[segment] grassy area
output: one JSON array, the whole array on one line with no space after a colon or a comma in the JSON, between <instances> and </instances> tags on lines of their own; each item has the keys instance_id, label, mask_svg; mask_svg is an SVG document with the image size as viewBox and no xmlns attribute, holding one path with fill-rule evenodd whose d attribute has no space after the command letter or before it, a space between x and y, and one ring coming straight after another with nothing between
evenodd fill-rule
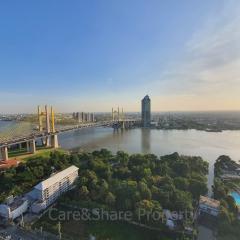
<instances>
[{"instance_id":1,"label":"grassy area","mask_svg":"<svg viewBox=\"0 0 240 240\"><path fill-rule=\"evenodd\" d=\"M9 151L8 155L9 153L9 158L17 157L20 156L28 154L27 153L27 149L25 148L20 148L22 149L18 149Z\"/></svg>"},{"instance_id":2,"label":"grassy area","mask_svg":"<svg viewBox=\"0 0 240 240\"><path fill-rule=\"evenodd\" d=\"M123 222L97 221L99 222L90 222L86 225L88 225L88 232L92 234L98 238L96 239L107 240L105 239L122 240L126 240L124 239L133 240L143 240L147 239L150 240L168 240L172 239L162 235L161 233L154 231L149 230Z\"/></svg>"},{"instance_id":3,"label":"grassy area","mask_svg":"<svg viewBox=\"0 0 240 240\"><path fill-rule=\"evenodd\" d=\"M68 153L68 151L60 148L58 149L49 148L43 147L45 148L42 147L38 148L37 147L37 152L34 154L33 154L26 152L26 149L22 148L24 149L9 152L9 156L10 158L14 158L14 157L23 162L25 162L37 157L47 157L45 158L49 157L51 152L56 151L60 152L61 153Z\"/></svg>"}]
</instances>

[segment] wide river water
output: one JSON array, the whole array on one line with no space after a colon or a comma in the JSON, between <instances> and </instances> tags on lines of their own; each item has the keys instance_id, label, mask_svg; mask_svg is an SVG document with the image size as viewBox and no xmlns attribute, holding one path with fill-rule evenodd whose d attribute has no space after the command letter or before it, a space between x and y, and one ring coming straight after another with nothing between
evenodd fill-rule
<instances>
[{"instance_id":1,"label":"wide river water","mask_svg":"<svg viewBox=\"0 0 240 240\"><path fill-rule=\"evenodd\" d=\"M121 150L131 153L153 153L160 156L177 152L184 155L201 156L204 160L208 161L210 166L209 170L208 185L210 190L213 182L213 166L216 159L221 155L229 155L232 159L236 161L240 160L240 131L209 132L193 130L168 130L146 129L136 129L114 132L113 129L107 128L92 128L90 129L84 129L73 132L64 133L59 136L59 142L62 148L69 149L78 149L88 151L104 148L106 148L114 152Z\"/></svg>"},{"instance_id":2,"label":"wide river water","mask_svg":"<svg viewBox=\"0 0 240 240\"><path fill-rule=\"evenodd\" d=\"M210 163L208 183L210 190L213 180L213 165L216 159L221 155L229 155L232 159L236 161L240 160L240 131L209 132L193 130L171 130L139 129L134 129L115 132L110 128L90 128L59 134L59 140L60 146L65 149L78 149L88 151L104 148L106 148L114 152L121 150L131 153L153 153L159 156L170 154L174 152L185 155L200 156ZM14 122L6 122L0 121L0 133L9 127L14 126Z\"/></svg>"}]
</instances>

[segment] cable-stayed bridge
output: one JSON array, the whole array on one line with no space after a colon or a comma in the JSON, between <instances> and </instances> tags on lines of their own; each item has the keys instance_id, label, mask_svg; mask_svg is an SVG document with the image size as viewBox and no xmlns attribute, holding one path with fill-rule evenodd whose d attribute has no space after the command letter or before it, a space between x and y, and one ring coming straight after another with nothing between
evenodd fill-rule
<instances>
[{"instance_id":1,"label":"cable-stayed bridge","mask_svg":"<svg viewBox=\"0 0 240 240\"><path fill-rule=\"evenodd\" d=\"M45 106L45 111L41 111L40 107L38 107L38 124L34 124L27 122L19 122L7 128L0 131L0 152L3 160L8 161L8 148L13 145L24 143L26 143L27 148L27 152L34 153L36 152L36 141L40 139L45 143L46 147L58 148L58 135L64 132L72 131L85 128L98 127L111 127L115 129L115 130L129 128L130 128L141 121L138 119L126 119L123 112L115 111L114 112L112 108L112 113L109 120L101 121L91 121L93 122L84 121L69 125L55 125L55 116L52 107L50 113L47 106ZM42 126L44 122L45 126Z\"/></svg>"}]
</instances>

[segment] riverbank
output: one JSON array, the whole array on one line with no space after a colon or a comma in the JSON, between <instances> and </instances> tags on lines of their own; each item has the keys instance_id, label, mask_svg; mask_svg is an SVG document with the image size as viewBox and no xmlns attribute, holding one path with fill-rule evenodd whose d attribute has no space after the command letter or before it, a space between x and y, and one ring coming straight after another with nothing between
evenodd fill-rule
<instances>
[{"instance_id":1,"label":"riverbank","mask_svg":"<svg viewBox=\"0 0 240 240\"><path fill-rule=\"evenodd\" d=\"M23 149L19 151L20 150L9 152L9 160L7 161L0 161L0 170L9 169L7 168L16 167L19 163L23 163L32 159L37 158L44 158L49 157L52 152L57 151L61 153L65 153L67 154L70 152L67 150L59 148L58 150L51 148L39 148L41 149L37 149L36 153L31 153L27 152Z\"/></svg>"}]
</instances>

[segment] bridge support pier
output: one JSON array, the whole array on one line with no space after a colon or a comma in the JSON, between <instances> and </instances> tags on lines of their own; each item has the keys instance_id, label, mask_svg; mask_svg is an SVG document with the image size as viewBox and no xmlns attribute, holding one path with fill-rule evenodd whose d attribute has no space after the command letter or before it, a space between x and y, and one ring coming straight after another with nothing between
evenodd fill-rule
<instances>
[{"instance_id":1,"label":"bridge support pier","mask_svg":"<svg viewBox=\"0 0 240 240\"><path fill-rule=\"evenodd\" d=\"M1 146L1 151L2 159L5 161L9 160L8 159L8 147L7 146L3 146L2 148Z\"/></svg>"},{"instance_id":2,"label":"bridge support pier","mask_svg":"<svg viewBox=\"0 0 240 240\"><path fill-rule=\"evenodd\" d=\"M56 134L52 135L51 136L51 144L52 148L56 149L57 148L59 147L58 140L58 135Z\"/></svg>"},{"instance_id":3,"label":"bridge support pier","mask_svg":"<svg viewBox=\"0 0 240 240\"><path fill-rule=\"evenodd\" d=\"M27 152L30 152L30 144L27 140L26 145Z\"/></svg>"},{"instance_id":4,"label":"bridge support pier","mask_svg":"<svg viewBox=\"0 0 240 240\"><path fill-rule=\"evenodd\" d=\"M22 150L22 143L19 143L18 147L19 145L19 150Z\"/></svg>"},{"instance_id":5,"label":"bridge support pier","mask_svg":"<svg viewBox=\"0 0 240 240\"><path fill-rule=\"evenodd\" d=\"M48 135L45 139L45 145L46 147L50 147L51 146L50 141L50 137Z\"/></svg>"},{"instance_id":6,"label":"bridge support pier","mask_svg":"<svg viewBox=\"0 0 240 240\"><path fill-rule=\"evenodd\" d=\"M29 144L29 148L30 152L34 154L35 152L36 154L36 146L35 139L34 139L30 141Z\"/></svg>"}]
</instances>

